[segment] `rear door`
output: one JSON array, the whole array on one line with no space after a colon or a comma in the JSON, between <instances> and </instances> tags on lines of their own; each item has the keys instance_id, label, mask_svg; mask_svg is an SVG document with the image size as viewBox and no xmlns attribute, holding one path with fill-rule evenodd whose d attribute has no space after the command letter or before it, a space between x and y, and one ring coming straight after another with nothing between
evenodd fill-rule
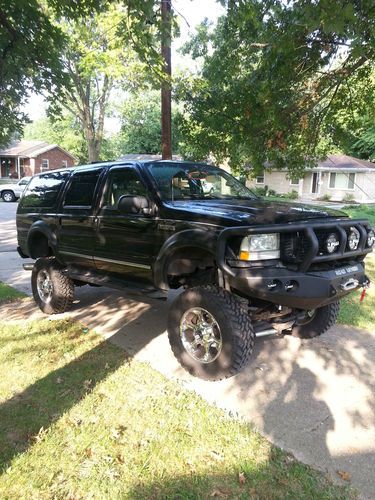
<instances>
[{"instance_id":1,"label":"rear door","mask_svg":"<svg viewBox=\"0 0 375 500\"><path fill-rule=\"evenodd\" d=\"M65 263L82 265L86 267L94 267L93 255L94 251L96 234L95 205L97 201L103 168L94 168L87 171L87 169L75 172L71 178L67 187L61 209L58 215L58 244L59 254Z\"/></svg>"},{"instance_id":2,"label":"rear door","mask_svg":"<svg viewBox=\"0 0 375 500\"><path fill-rule=\"evenodd\" d=\"M118 274L129 280L140 280L148 283L152 282L151 265L153 255L155 251L155 240L156 222L155 217L142 214L128 214L120 213L116 204L122 195L133 195L148 196L148 192L136 168L131 166L125 167L114 167L109 171L97 217L97 237L94 256L95 263L98 269Z\"/></svg>"}]
</instances>

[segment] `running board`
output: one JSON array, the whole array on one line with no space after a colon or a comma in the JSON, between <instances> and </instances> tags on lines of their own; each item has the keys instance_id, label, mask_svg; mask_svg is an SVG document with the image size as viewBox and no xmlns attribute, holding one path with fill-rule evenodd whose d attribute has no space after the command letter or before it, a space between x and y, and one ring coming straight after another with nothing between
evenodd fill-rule
<instances>
[{"instance_id":1,"label":"running board","mask_svg":"<svg viewBox=\"0 0 375 500\"><path fill-rule=\"evenodd\" d=\"M80 270L76 268L69 267L63 270L63 273L73 280L81 281L81 282L93 285L107 287L119 290L123 290L159 300L167 300L167 292L145 284L143 283L127 281L117 277L108 275L95 270Z\"/></svg>"}]
</instances>

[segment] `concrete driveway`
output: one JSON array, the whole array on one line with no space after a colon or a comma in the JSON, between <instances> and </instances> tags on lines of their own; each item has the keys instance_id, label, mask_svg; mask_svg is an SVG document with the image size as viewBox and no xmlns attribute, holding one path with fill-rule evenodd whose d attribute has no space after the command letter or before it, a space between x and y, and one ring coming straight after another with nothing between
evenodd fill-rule
<instances>
[{"instance_id":1,"label":"concrete driveway","mask_svg":"<svg viewBox=\"0 0 375 500\"><path fill-rule=\"evenodd\" d=\"M250 422L274 443L291 452L302 461L326 471L336 480L340 480L337 471L349 472L353 486L360 490L362 498L375 498L375 378L374 373L375 333L337 325L324 337L307 341L287 337L258 340L251 362L242 373L228 380L212 383L193 378L181 369L171 353L166 333L166 320L169 304L101 288L82 287L77 289L76 300L70 315L125 349L138 359L147 362L168 377L177 378L188 388L194 390L210 402ZM16 204L0 203L0 279L24 291L29 292L30 273L22 270L22 261L14 251L16 245L14 218ZM4 305L0 307L0 315L10 320L22 317L42 317L31 301L21 304Z\"/></svg>"}]
</instances>

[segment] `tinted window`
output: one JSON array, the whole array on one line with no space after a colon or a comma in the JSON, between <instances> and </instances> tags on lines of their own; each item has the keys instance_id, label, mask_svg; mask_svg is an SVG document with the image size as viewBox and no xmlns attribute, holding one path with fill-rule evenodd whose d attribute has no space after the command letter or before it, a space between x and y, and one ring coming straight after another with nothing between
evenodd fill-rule
<instances>
[{"instance_id":1,"label":"tinted window","mask_svg":"<svg viewBox=\"0 0 375 500\"><path fill-rule=\"evenodd\" d=\"M92 206L95 190L101 171L100 169L88 172L79 172L74 175L65 197L64 206L85 206L90 207Z\"/></svg>"},{"instance_id":2,"label":"tinted window","mask_svg":"<svg viewBox=\"0 0 375 500\"><path fill-rule=\"evenodd\" d=\"M51 208L55 206L59 194L63 185L69 174L69 172L51 172L36 177L32 179L24 194L22 201L22 206L27 207L36 207Z\"/></svg>"},{"instance_id":3,"label":"tinted window","mask_svg":"<svg viewBox=\"0 0 375 500\"><path fill-rule=\"evenodd\" d=\"M129 169L113 170L110 172L108 177L104 200L104 206L110 208L114 208L116 207L120 197L124 195L133 195L146 196L147 192L137 173L133 169L127 168Z\"/></svg>"}]
</instances>

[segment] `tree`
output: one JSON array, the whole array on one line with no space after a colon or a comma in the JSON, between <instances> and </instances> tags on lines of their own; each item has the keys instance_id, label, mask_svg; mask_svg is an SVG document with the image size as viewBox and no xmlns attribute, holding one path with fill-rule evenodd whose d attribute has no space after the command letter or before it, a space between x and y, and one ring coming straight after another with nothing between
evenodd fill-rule
<instances>
[{"instance_id":1,"label":"tree","mask_svg":"<svg viewBox=\"0 0 375 500\"><path fill-rule=\"evenodd\" d=\"M47 11L47 6L54 11L56 15L62 15L68 18L85 15L89 11L99 8L101 2L97 0L48 0L44 3L36 0L21 1L13 0L0 0L0 115L3 123L0 129L0 145L5 145L14 132L20 133L26 116L20 109L27 99L31 91L40 92L45 91L50 92L55 91L64 80L64 76L60 62L59 55L64 42L64 37L59 28L52 23Z\"/></svg>"},{"instance_id":2,"label":"tree","mask_svg":"<svg viewBox=\"0 0 375 500\"><path fill-rule=\"evenodd\" d=\"M58 120L52 120L48 118L43 118L28 124L24 127L23 138L27 140L41 140L58 145L73 155L79 163L83 163L87 161L87 156L86 143L80 126L78 120L69 115L65 114Z\"/></svg>"},{"instance_id":3,"label":"tree","mask_svg":"<svg viewBox=\"0 0 375 500\"><path fill-rule=\"evenodd\" d=\"M27 118L20 110L32 91L39 93L43 92L55 96L67 91L71 81L64 65L67 60L60 56L72 48L70 39L62 28L71 22L82 27L82 33L85 37L85 26L90 33L95 13L104 13L111 9L113 4L113 0L30 0L26 1L8 0L0 0L0 111L3 125L0 129L0 145L4 145L14 132L21 133L23 124ZM123 0L121 4L122 16L117 25L107 26L114 38L121 39L124 46L132 46L138 52L140 59L152 67L156 73L161 73L161 65L158 49L157 33L161 21L158 15L159 4L158 0ZM95 42L92 47L92 54L96 54ZM86 59L86 71L89 63Z\"/></svg>"},{"instance_id":4,"label":"tree","mask_svg":"<svg viewBox=\"0 0 375 500\"><path fill-rule=\"evenodd\" d=\"M190 146L197 156L206 156L211 152L219 159L227 157L233 166L239 168L249 163L259 172L266 162L276 168L288 168L292 175L300 175L306 165L312 165L331 148L331 141L322 140L327 129L327 117L349 107L355 111L357 104L351 97L351 81L369 82L375 58L375 26L374 22L375 4L371 1L338 0L334 4L329 0L287 2L280 0L259 1L255 0L227 0L227 15L222 17L214 30L206 23L200 27L197 35L186 48L195 58L202 57L203 66L200 74L182 84L180 96L186 103L185 131L190 134Z\"/></svg>"},{"instance_id":5,"label":"tree","mask_svg":"<svg viewBox=\"0 0 375 500\"><path fill-rule=\"evenodd\" d=\"M140 93L130 95L120 110L121 126L121 130L119 140L121 147L122 154L134 153L161 154L162 143L161 138L161 122L160 117L161 111L160 92L156 91L144 91ZM173 107L172 118L172 149L174 153L178 153L179 125L179 113L177 109Z\"/></svg>"}]
</instances>

